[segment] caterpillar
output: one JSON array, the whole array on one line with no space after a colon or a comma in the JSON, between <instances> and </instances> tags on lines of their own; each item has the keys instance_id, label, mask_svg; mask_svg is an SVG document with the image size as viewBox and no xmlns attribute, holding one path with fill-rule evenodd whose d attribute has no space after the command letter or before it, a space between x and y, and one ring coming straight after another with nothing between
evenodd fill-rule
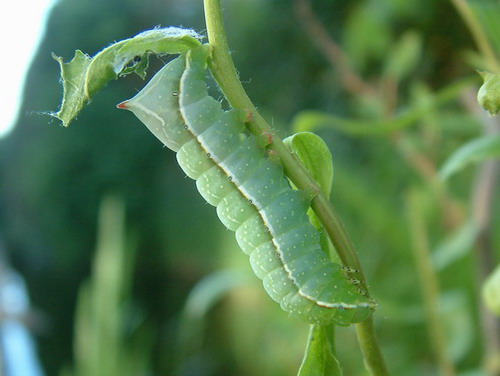
<instances>
[{"instance_id":1,"label":"caterpillar","mask_svg":"<svg viewBox=\"0 0 500 376\"><path fill-rule=\"evenodd\" d=\"M116 107L132 111L162 143L177 153L177 160L186 175L195 180L197 188L205 200L216 208L218 216L225 227L235 232L238 245L249 257L252 269L263 282L264 288L272 299L279 303L286 312L307 322L324 325L333 323L344 326L364 320L372 313L375 304L359 286L347 275L346 268L330 261L320 245L319 233L309 220L307 213L309 203L302 191L292 189L285 176L281 165L268 159L264 148L259 146L258 137L245 133L245 121L239 112L233 109L224 112L220 103L208 94L206 78L208 47L204 45L181 55L164 66L136 96L121 103Z\"/></svg>"}]
</instances>

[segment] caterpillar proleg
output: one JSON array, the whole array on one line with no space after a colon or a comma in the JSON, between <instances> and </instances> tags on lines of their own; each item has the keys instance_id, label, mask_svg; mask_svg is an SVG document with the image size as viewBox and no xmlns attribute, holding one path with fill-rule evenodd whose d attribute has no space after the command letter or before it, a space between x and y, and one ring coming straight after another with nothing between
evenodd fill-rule
<instances>
[{"instance_id":1,"label":"caterpillar proleg","mask_svg":"<svg viewBox=\"0 0 500 376\"><path fill-rule=\"evenodd\" d=\"M219 218L228 229L235 231L238 244L245 254L249 255L251 266L257 276L263 280L264 288L272 299L279 303L285 311L307 322L323 325L331 324L346 325L364 320L372 313L375 304L352 280L341 265L331 262L320 246L319 233L310 222L307 213L309 203L302 192L291 188L280 166L268 159L264 149L258 145L257 138L245 132L245 124L236 110L224 111L218 101L208 95L206 81L207 45L191 50L175 59L162 68L135 97L117 106L133 112L161 142L177 153L177 159L181 167L190 178L195 179L198 190L208 203L216 207Z\"/></svg>"}]
</instances>

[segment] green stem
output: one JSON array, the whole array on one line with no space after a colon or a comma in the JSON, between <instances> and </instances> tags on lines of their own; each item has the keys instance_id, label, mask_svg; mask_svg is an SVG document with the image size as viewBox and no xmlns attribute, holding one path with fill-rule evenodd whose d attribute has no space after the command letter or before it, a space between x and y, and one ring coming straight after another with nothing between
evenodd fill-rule
<instances>
[{"instance_id":1,"label":"green stem","mask_svg":"<svg viewBox=\"0 0 500 376\"><path fill-rule=\"evenodd\" d=\"M448 376L452 376L456 375L453 363L449 357L446 346L446 339L443 322L440 316L439 287L438 277L433 266L430 254L430 249L428 241L428 236L424 220L423 205L423 198L419 191L414 190L409 193L407 200L407 208L410 231L413 241L413 252L417 273L419 277L425 312L429 335L434 352L436 356L441 375Z\"/></svg>"},{"instance_id":2,"label":"green stem","mask_svg":"<svg viewBox=\"0 0 500 376\"><path fill-rule=\"evenodd\" d=\"M264 134L273 135L273 130L257 110L243 88L230 54L223 23L220 0L204 0L205 16L209 43L211 47L211 57L209 64L211 71L232 107L243 110L249 114L249 130L256 135ZM366 280L363 274L358 258L345 230L326 197L322 194L319 186L311 177L300 161L290 152L279 138L273 137L269 148L279 156L287 175L296 186L307 193L312 199L311 206L321 221L333 244L343 264L357 271L357 277L368 292ZM356 324L359 341L368 367L372 370L373 375L388 375L384 360L374 333L372 319Z\"/></svg>"},{"instance_id":3,"label":"green stem","mask_svg":"<svg viewBox=\"0 0 500 376\"><path fill-rule=\"evenodd\" d=\"M211 52L210 69L232 107L243 110L250 114L249 128L251 132L258 135L263 134L272 134L273 130L258 112L242 86L230 54L222 21L220 6L220 0L204 0L207 28ZM358 258L339 220L331 208L329 202L323 195L319 186L311 177L300 161L290 152L279 138L273 137L269 149L274 151L279 156L287 175L299 189L305 191L312 200L311 205L329 234L343 264L359 271L361 281L365 281Z\"/></svg>"},{"instance_id":4,"label":"green stem","mask_svg":"<svg viewBox=\"0 0 500 376\"><path fill-rule=\"evenodd\" d=\"M373 318L371 317L360 323L356 324L356 333L365 361L365 365L372 376L373 375L377 376L380 375L389 375L380 347L378 343L374 327Z\"/></svg>"},{"instance_id":5,"label":"green stem","mask_svg":"<svg viewBox=\"0 0 500 376\"><path fill-rule=\"evenodd\" d=\"M453 4L469 29L478 48L485 59L490 69L495 72L500 72L500 64L490 43L479 21L467 2L466 0L450 0Z\"/></svg>"}]
</instances>

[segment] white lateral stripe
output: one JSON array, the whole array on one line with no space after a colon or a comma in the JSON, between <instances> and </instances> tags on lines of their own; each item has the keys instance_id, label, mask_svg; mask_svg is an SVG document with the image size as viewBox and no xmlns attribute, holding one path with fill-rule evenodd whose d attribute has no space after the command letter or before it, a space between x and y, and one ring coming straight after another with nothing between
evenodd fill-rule
<instances>
[{"instance_id":1,"label":"white lateral stripe","mask_svg":"<svg viewBox=\"0 0 500 376\"><path fill-rule=\"evenodd\" d=\"M160 121L162 127L165 127L165 121L155 112L151 110L139 103L132 103L132 105L143 111L149 115Z\"/></svg>"},{"instance_id":2,"label":"white lateral stripe","mask_svg":"<svg viewBox=\"0 0 500 376\"><path fill-rule=\"evenodd\" d=\"M340 302L327 302L321 301L305 293L301 288L289 267L284 260L284 254L279 243L278 243L273 229L266 214L258 201L248 191L243 188L241 184L235 176L231 174L230 168L223 163L215 158L212 150L200 139L200 135L192 127L187 120L186 109L181 104L183 88L187 76L185 72L180 79L180 94L179 107L181 116L188 130L194 137L209 159L215 163L233 183L235 187L242 195L246 199L254 206L262 221L264 226L268 228L271 235L271 240L288 278L296 288L298 294L305 299L308 300L321 307L331 309L345 309L347 310L361 308L372 308L373 304L367 303L351 304Z\"/></svg>"}]
</instances>

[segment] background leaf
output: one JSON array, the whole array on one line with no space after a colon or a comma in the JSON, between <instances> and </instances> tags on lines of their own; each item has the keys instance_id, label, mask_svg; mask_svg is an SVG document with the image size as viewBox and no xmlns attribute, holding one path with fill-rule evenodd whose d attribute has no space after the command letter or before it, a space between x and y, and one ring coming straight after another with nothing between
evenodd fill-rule
<instances>
[{"instance_id":1,"label":"background leaf","mask_svg":"<svg viewBox=\"0 0 500 376\"><path fill-rule=\"evenodd\" d=\"M441 169L440 176L444 181L457 172L469 165L474 163L478 163L488 159L500 157L500 135L493 136L486 136L470 141L461 147L450 156Z\"/></svg>"},{"instance_id":2,"label":"background leaf","mask_svg":"<svg viewBox=\"0 0 500 376\"><path fill-rule=\"evenodd\" d=\"M479 228L473 220L469 220L453 234L441 241L432 252L432 260L435 267L440 270L445 268L454 262L459 260L472 250L475 241L479 232Z\"/></svg>"},{"instance_id":3,"label":"background leaf","mask_svg":"<svg viewBox=\"0 0 500 376\"><path fill-rule=\"evenodd\" d=\"M310 110L306 110L298 113L294 118L292 122L292 128L295 132L310 131L316 131L320 129L331 128L339 131L351 136L383 136L388 133L404 129L413 125L430 111L438 108L454 100L477 79L472 77L452 83L436 92L432 97L432 99L412 106L391 118L385 119L364 119L346 118L336 115L320 111Z\"/></svg>"},{"instance_id":4,"label":"background leaf","mask_svg":"<svg viewBox=\"0 0 500 376\"><path fill-rule=\"evenodd\" d=\"M384 74L394 80L399 81L409 75L419 64L422 51L422 42L420 34L414 31L407 31L401 35L397 42L394 46L391 51L384 70Z\"/></svg>"},{"instance_id":5,"label":"background leaf","mask_svg":"<svg viewBox=\"0 0 500 376\"><path fill-rule=\"evenodd\" d=\"M495 270L491 274L485 282L484 282L482 290L483 295L483 299L487 307L498 316L500 316L500 266L497 266Z\"/></svg>"}]
</instances>

